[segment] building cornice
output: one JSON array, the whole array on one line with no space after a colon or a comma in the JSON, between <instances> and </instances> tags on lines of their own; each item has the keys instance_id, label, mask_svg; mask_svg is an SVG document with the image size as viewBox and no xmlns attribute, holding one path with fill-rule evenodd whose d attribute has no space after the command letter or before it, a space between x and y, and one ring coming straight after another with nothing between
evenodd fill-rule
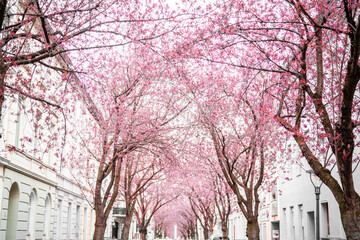
<instances>
[{"instance_id":1,"label":"building cornice","mask_svg":"<svg viewBox=\"0 0 360 240\"><path fill-rule=\"evenodd\" d=\"M57 186L57 188L58 190L68 194L74 196L83 200L85 199L84 196L83 196L80 194L74 192L63 187L59 186ZM58 195L62 196L62 195L58 193Z\"/></svg>"},{"instance_id":2,"label":"building cornice","mask_svg":"<svg viewBox=\"0 0 360 240\"><path fill-rule=\"evenodd\" d=\"M56 187L58 186L57 182L55 182L42 176L24 168L10 162L7 163L9 164L5 165L6 170L7 169L9 169L24 175L37 180L44 183L51 185L51 186Z\"/></svg>"},{"instance_id":3,"label":"building cornice","mask_svg":"<svg viewBox=\"0 0 360 240\"><path fill-rule=\"evenodd\" d=\"M2 165L7 166L10 162L11 161L0 156L0 165Z\"/></svg>"}]
</instances>

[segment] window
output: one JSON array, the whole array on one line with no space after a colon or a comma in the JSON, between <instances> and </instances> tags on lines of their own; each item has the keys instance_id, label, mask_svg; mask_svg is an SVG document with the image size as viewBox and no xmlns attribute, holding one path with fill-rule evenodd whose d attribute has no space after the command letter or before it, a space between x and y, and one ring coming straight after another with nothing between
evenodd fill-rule
<instances>
[{"instance_id":1,"label":"window","mask_svg":"<svg viewBox=\"0 0 360 240\"><path fill-rule=\"evenodd\" d=\"M304 222L303 217L304 219L303 214L303 205L298 205L299 217L298 215L299 219L298 217L299 221L299 234L300 240L304 240L304 227L303 220Z\"/></svg>"},{"instance_id":2,"label":"window","mask_svg":"<svg viewBox=\"0 0 360 240\"><path fill-rule=\"evenodd\" d=\"M282 215L281 220L280 222L282 226L280 227L283 229L282 234L282 238L287 239L287 219L286 208L283 208L282 211Z\"/></svg>"},{"instance_id":3,"label":"window","mask_svg":"<svg viewBox=\"0 0 360 240\"><path fill-rule=\"evenodd\" d=\"M33 157L36 158L38 157L39 148L40 146L38 138L39 138L39 128L38 128L34 126L34 130L33 143L34 143L33 148ZM42 113L39 109L36 109L35 119L35 123L39 123L41 119Z\"/></svg>"},{"instance_id":4,"label":"window","mask_svg":"<svg viewBox=\"0 0 360 240\"><path fill-rule=\"evenodd\" d=\"M290 233L291 239L295 239L295 230L294 215L294 207L290 207Z\"/></svg>"},{"instance_id":5,"label":"window","mask_svg":"<svg viewBox=\"0 0 360 240\"><path fill-rule=\"evenodd\" d=\"M92 209L91 208L90 221L90 233L93 233L93 214L94 210ZM92 235L91 238L93 237Z\"/></svg>"},{"instance_id":6,"label":"window","mask_svg":"<svg viewBox=\"0 0 360 240\"><path fill-rule=\"evenodd\" d=\"M48 154L47 163L49 165L53 164L52 161L53 158L52 153L52 148L51 146L47 146L48 150ZM55 131L55 124L52 122L50 122L50 131L51 139Z\"/></svg>"},{"instance_id":7,"label":"window","mask_svg":"<svg viewBox=\"0 0 360 240\"><path fill-rule=\"evenodd\" d=\"M235 220L232 219L230 220L229 221L229 238L233 240L235 239L235 230L233 221Z\"/></svg>"},{"instance_id":8,"label":"window","mask_svg":"<svg viewBox=\"0 0 360 240\"><path fill-rule=\"evenodd\" d=\"M70 239L71 239L71 230L72 220L71 222L72 216L71 216L72 214L71 207L72 207L71 205L73 204L69 203L68 204L67 222L67 238Z\"/></svg>"},{"instance_id":9,"label":"window","mask_svg":"<svg viewBox=\"0 0 360 240\"><path fill-rule=\"evenodd\" d=\"M29 204L28 217L28 232L30 235L30 239L33 240L35 239L35 224L36 206L36 194L34 190L32 190L32 191L30 194Z\"/></svg>"},{"instance_id":10,"label":"window","mask_svg":"<svg viewBox=\"0 0 360 240\"><path fill-rule=\"evenodd\" d=\"M327 202L321 203L321 210L320 214L321 220L320 224L321 230L321 235L322 237L326 237L331 234L330 233L329 210L328 203Z\"/></svg>"},{"instance_id":11,"label":"window","mask_svg":"<svg viewBox=\"0 0 360 240\"><path fill-rule=\"evenodd\" d=\"M61 235L62 233L61 229L62 223L62 200L58 200L58 207L57 218L58 216L57 221L57 239L61 239Z\"/></svg>"},{"instance_id":12,"label":"window","mask_svg":"<svg viewBox=\"0 0 360 240\"><path fill-rule=\"evenodd\" d=\"M51 213L51 206L50 197L48 194L45 201L45 205L44 220L44 229L43 233L46 239L49 239L49 229Z\"/></svg>"},{"instance_id":13,"label":"window","mask_svg":"<svg viewBox=\"0 0 360 240\"><path fill-rule=\"evenodd\" d=\"M83 240L86 240L87 238L87 223L88 225L87 216L88 218L87 213L87 207L84 207L84 219L83 223L84 227L83 232Z\"/></svg>"},{"instance_id":14,"label":"window","mask_svg":"<svg viewBox=\"0 0 360 240\"><path fill-rule=\"evenodd\" d=\"M80 234L81 218L81 213L80 209L81 209L79 205L77 205L76 210L76 224L75 235L75 239L80 239Z\"/></svg>"},{"instance_id":15,"label":"window","mask_svg":"<svg viewBox=\"0 0 360 240\"><path fill-rule=\"evenodd\" d=\"M22 109L23 107L24 97L21 95L19 95L18 98L18 108L16 124L15 141L15 147L19 147L20 135L20 131L22 119L22 115L23 111Z\"/></svg>"},{"instance_id":16,"label":"window","mask_svg":"<svg viewBox=\"0 0 360 240\"><path fill-rule=\"evenodd\" d=\"M275 185L272 190L271 193L271 201L273 201L277 200L277 196L278 198L277 193L277 186Z\"/></svg>"},{"instance_id":17,"label":"window","mask_svg":"<svg viewBox=\"0 0 360 240\"><path fill-rule=\"evenodd\" d=\"M6 139L6 137L4 137L5 133L5 129L8 129L8 127L6 123L6 121L3 121L0 127L0 136L2 137L2 141L0 141L0 152L4 152L5 150L5 144L4 139ZM7 103L7 98L5 94L3 100L3 105L1 109L1 116L3 116L7 115L8 110ZM2 118L5 119L6 119L6 117Z\"/></svg>"}]
</instances>

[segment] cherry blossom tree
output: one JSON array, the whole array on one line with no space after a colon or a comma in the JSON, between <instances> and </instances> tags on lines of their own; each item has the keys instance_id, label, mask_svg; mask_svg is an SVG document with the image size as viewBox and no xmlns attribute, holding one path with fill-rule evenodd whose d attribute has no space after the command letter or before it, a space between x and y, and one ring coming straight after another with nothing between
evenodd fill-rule
<instances>
[{"instance_id":1,"label":"cherry blossom tree","mask_svg":"<svg viewBox=\"0 0 360 240\"><path fill-rule=\"evenodd\" d=\"M203 231L203 235L204 239L209 239L217 222L217 216L215 200L215 193L212 188L212 176L209 176L208 173L207 168L204 168L206 161L202 161L202 159L195 159L199 161L194 161L194 157L190 162L188 162L182 167L184 170L184 177L182 181L186 181L186 185L184 185L183 189L184 193L187 198L189 204L185 205L185 219L185 221L187 217L193 216L196 218L196 222L200 224ZM181 214L183 216L184 212L182 210Z\"/></svg>"},{"instance_id":2,"label":"cherry blossom tree","mask_svg":"<svg viewBox=\"0 0 360 240\"><path fill-rule=\"evenodd\" d=\"M209 180L208 191L212 191L213 202L215 206L216 210L217 221L220 221L221 225L222 237L228 237L228 229L229 217L232 212L233 207L234 194L232 190L229 186L226 180L223 176L223 174L218 164L216 162L209 160L201 167L201 171L205 171L207 175L206 178ZM188 220L190 219L186 217L187 215L185 214L186 219ZM200 149L201 152L204 149ZM198 154L201 155L201 153Z\"/></svg>"},{"instance_id":3,"label":"cherry blossom tree","mask_svg":"<svg viewBox=\"0 0 360 240\"><path fill-rule=\"evenodd\" d=\"M177 52L189 58L224 65L237 69L234 76L247 76L250 72L261 75L263 79L272 81L261 93L274 97L271 101L278 103L277 109L269 113L296 141L303 155L314 172L331 191L338 203L345 232L348 239L358 239L360 232L360 213L359 194L356 190L353 175L359 163L355 149L359 146L355 136L359 134L358 125L359 113L358 109L359 53L359 34L360 30L358 1L334 1L278 0L276 1L232 1L189 8L198 24L192 26L191 33L184 36L184 42L176 46ZM252 105L257 98L254 94L248 101Z\"/></svg>"},{"instance_id":4,"label":"cherry blossom tree","mask_svg":"<svg viewBox=\"0 0 360 240\"><path fill-rule=\"evenodd\" d=\"M164 238L164 236L167 236L166 230L167 230L166 222L165 218L167 217L161 214L155 214L154 219L154 238Z\"/></svg>"},{"instance_id":5,"label":"cherry blossom tree","mask_svg":"<svg viewBox=\"0 0 360 240\"><path fill-rule=\"evenodd\" d=\"M171 26L159 28L159 26L165 26L164 22L172 18L171 12L167 10L166 4L152 4L135 1L122 2L111 0L70 1L66 0L57 1L43 0L5 0L0 3L0 49L0 109L2 109L5 96L16 93L46 104L49 109L57 112L62 106L55 97L61 95L59 89L54 96L54 90L65 81L83 90L76 77L69 77L69 73L75 74L82 70L74 69L84 62L74 64L77 55L87 53L92 49L106 48L106 52L112 47L121 46L141 40L145 42L162 35L171 29ZM62 81L58 81L48 77L52 73L49 69L57 71L62 75ZM40 81L31 80L35 76L41 74L48 71ZM50 89L52 94L48 94ZM2 112L0 110L0 120Z\"/></svg>"},{"instance_id":6,"label":"cherry blossom tree","mask_svg":"<svg viewBox=\"0 0 360 240\"><path fill-rule=\"evenodd\" d=\"M235 196L240 210L247 220L247 235L249 239L259 239L259 228L258 219L260 203L259 193L269 185L276 167L274 163L277 144L274 140L278 129L274 123L271 113L275 106L267 94L257 94L272 84L252 72L243 75L240 82L236 71L226 65L220 66L215 63L197 63L191 62L192 66L200 67L198 71L186 72L188 79L186 83L193 100L196 104L198 129L198 140L192 144L198 148L196 152L198 161L207 160L214 166L216 171L207 171L216 178L220 174L228 186L224 189L230 189ZM223 219L224 224L229 213L226 208L230 206L230 193L226 207L218 210ZM192 167L200 164L192 163ZM207 179L212 178L207 175Z\"/></svg>"},{"instance_id":7,"label":"cherry blossom tree","mask_svg":"<svg viewBox=\"0 0 360 240\"><path fill-rule=\"evenodd\" d=\"M229 233L228 229L229 217L232 212L232 192L229 188L224 179L223 180L221 176L219 176L213 181L215 194L214 196L215 204L218 213L219 219L221 222L222 235L226 240L228 237L228 233Z\"/></svg>"},{"instance_id":8,"label":"cherry blossom tree","mask_svg":"<svg viewBox=\"0 0 360 240\"><path fill-rule=\"evenodd\" d=\"M273 165L269 163L279 140L278 129L272 124L275 120L297 143L308 164L331 191L339 205L343 225L348 239L358 239L360 234L360 199L353 176L360 162L355 150L360 146L356 138L359 133L359 103L358 96L360 41L359 3L353 0L327 1L290 0L209 2L204 4L184 1L183 18L175 19L162 4L145 4L140 1L49 1L45 0L25 1L8 0L0 3L1 48L0 59L0 111L6 95L19 94L50 108L42 115L33 108L26 110L32 113L37 130L56 109L66 116L72 110L63 106L80 98L94 119L88 119L87 130L79 135L85 152L78 155L87 160L86 166L95 170L94 205L96 218L94 239L103 239L107 218L118 195L122 178L127 185L138 172L128 173L126 169L135 169L140 160L130 161L131 157L140 152L168 159L173 157L168 151L174 128L172 124L187 107L190 98L194 104L187 117L174 122L180 125L182 121L193 121L187 131L193 131L194 135L186 133L187 141L192 147L204 149L192 163L194 168L201 169L201 159L211 159L236 196L239 207L248 221L247 235L249 239L259 239L258 213L260 188L270 182ZM206 198L217 199L204 194L204 187L194 186L189 198L193 212L206 230L210 231L215 220L214 213L215 206L223 210L219 201L212 202ZM55 83L49 76L35 77L45 69L59 71L62 81ZM82 166L84 162L72 156L65 161L69 164ZM135 197L129 194L129 210L133 209ZM124 46L128 47L102 51L98 48ZM79 95L66 98L70 88ZM75 60L73 65L64 53L68 54ZM86 176L84 169L78 169ZM123 189L133 188L129 185Z\"/></svg>"},{"instance_id":9,"label":"cherry blossom tree","mask_svg":"<svg viewBox=\"0 0 360 240\"><path fill-rule=\"evenodd\" d=\"M146 216L142 216L142 214L146 214L146 211L149 203L146 200L144 195L150 186L154 184L153 181L160 181L162 168L158 168L156 161L152 161L149 157L140 156L138 152L138 154L132 154L136 156L129 156L125 164L124 174L124 178L122 181L122 187L121 187L123 199L125 200L126 208L124 223L121 239L129 239L130 225L135 212L137 218L142 220L143 228L142 230L146 229L149 223L146 218ZM138 205L138 212L136 205ZM158 205L161 206L159 201ZM158 210L157 208L155 212Z\"/></svg>"},{"instance_id":10,"label":"cherry blossom tree","mask_svg":"<svg viewBox=\"0 0 360 240\"><path fill-rule=\"evenodd\" d=\"M213 125L208 127L215 147L218 163L220 165L223 176L229 186L235 194L237 199L238 205L242 213L247 220L247 227L246 234L249 239L259 239L259 229L258 218L260 202L259 194L261 187L266 181L268 177L266 173L269 165L269 161L274 159L270 158L270 154L265 154L268 152L266 143L261 134L259 123L257 121L258 118L254 111L248 115L253 115L253 121L246 120L242 120L245 124L242 125L243 130L239 129L239 125L229 133L227 128ZM243 116L247 116L245 113ZM246 106L241 107L246 108Z\"/></svg>"},{"instance_id":11,"label":"cherry blossom tree","mask_svg":"<svg viewBox=\"0 0 360 240\"><path fill-rule=\"evenodd\" d=\"M194 214L189 211L184 211L179 215L181 215L181 219L179 222L180 232L183 238L186 239L196 239L198 238L197 229L197 219L194 215Z\"/></svg>"},{"instance_id":12,"label":"cherry blossom tree","mask_svg":"<svg viewBox=\"0 0 360 240\"><path fill-rule=\"evenodd\" d=\"M136 201L137 205L135 208L135 214L138 222L139 230L142 240L147 240L147 229L152 221L154 216L164 205L168 204L174 200L178 196L172 196L171 191L171 186L168 186L166 179L160 179L156 181L152 181L151 185L147 188L141 190L138 196Z\"/></svg>"},{"instance_id":13,"label":"cherry blossom tree","mask_svg":"<svg viewBox=\"0 0 360 240\"><path fill-rule=\"evenodd\" d=\"M208 239L212 235L213 229L216 223L217 218L216 217L215 209L216 209L211 196L207 195L200 196L199 194L194 191L193 192L192 196L188 196L191 207L191 209L193 213L203 229L203 233L204 239Z\"/></svg>"},{"instance_id":14,"label":"cherry blossom tree","mask_svg":"<svg viewBox=\"0 0 360 240\"><path fill-rule=\"evenodd\" d=\"M165 199L171 199L171 202L163 206L155 215L155 224L156 226L159 218L162 223L164 235L159 234L159 238L164 238L164 236L175 238L175 228L177 229L176 236L178 238L187 233L191 233L193 239L198 236L197 227L197 219L192 210L188 197L191 192L191 186L194 187L195 191L198 190L198 183L203 181L201 176L205 176L204 171L196 167L199 165L197 161L192 161L187 153L189 153L184 147L189 145L188 139L188 135L186 135L188 128L180 128L185 131L185 132L179 136L185 136L180 145L176 144L176 149L180 147L181 151L181 155L177 155L176 161L166 166L163 171L167 179L162 183L163 187L161 193ZM204 192L209 192L209 189L203 188Z\"/></svg>"},{"instance_id":15,"label":"cherry blossom tree","mask_svg":"<svg viewBox=\"0 0 360 240\"><path fill-rule=\"evenodd\" d=\"M22 66L29 65L31 68L34 63L39 63L45 66L51 66L55 69L66 69L67 59L60 55L65 51L62 44L92 29L91 22L94 22L94 30L100 24L95 22L99 16L100 2L94 1L85 2L83 1L74 1L67 4L65 0L61 4L50 1L9 1L1 1L0 24L1 28L0 85L1 92L0 97L0 108L1 110L4 99L5 90L20 93L29 97L51 103L50 99L46 99L43 95L46 89L42 88L34 89L35 85L27 78L31 78L31 74L18 72L18 76L16 76L16 81L9 81L8 77L14 74L18 70L17 66ZM58 55L58 60L63 61L63 66L51 65L55 63L44 60ZM9 72L10 68L13 71Z\"/></svg>"},{"instance_id":16,"label":"cherry blossom tree","mask_svg":"<svg viewBox=\"0 0 360 240\"><path fill-rule=\"evenodd\" d=\"M183 234L188 231L192 227L197 231L197 224L200 224L202 228L203 233L195 233L198 234L203 234L204 239L208 239L212 234L213 229L216 225L217 217L216 208L214 200L214 192L212 188L213 186L211 181L212 177L207 170L207 163L205 159L200 159L196 154L197 151L192 152L188 149L196 150L196 145L190 145L188 141L184 141L187 149L183 149L183 159L177 159L180 163L176 170L178 174L175 175L176 187L180 192L181 190L180 197L174 203L173 218L180 230ZM194 128L188 130L193 133ZM194 226L190 225L193 221Z\"/></svg>"},{"instance_id":17,"label":"cherry blossom tree","mask_svg":"<svg viewBox=\"0 0 360 240\"><path fill-rule=\"evenodd\" d=\"M80 76L85 90L80 93L80 98L84 92L92 99L93 104L89 105L85 102L95 124L91 123L86 131L88 135L83 145L88 154L95 162L96 172L95 170L94 205L96 215L94 239L103 239L106 226L106 221L111 211L113 205L120 193L121 185L125 184L124 192L130 191L125 203L130 204L134 201L134 193L138 193L145 183L151 180L162 167L148 157L149 162L141 167L140 162L146 163L146 159L132 159L142 153L146 156L151 156L155 159L165 155L167 160L172 157L166 151L171 138L167 135L172 128L168 126L186 107L186 101L182 101L182 96L172 91L172 87L167 80L168 74L166 64L162 65L160 60L148 52L146 48L139 49L134 48L131 55L121 55L115 52L99 53L101 61L91 63L88 67L91 74ZM78 159L74 155L69 161L77 162L82 165L83 158ZM127 211L132 209L128 205ZM146 174L141 178L142 173ZM99 67L103 71L98 71ZM167 94L170 90L171 95Z\"/></svg>"}]
</instances>

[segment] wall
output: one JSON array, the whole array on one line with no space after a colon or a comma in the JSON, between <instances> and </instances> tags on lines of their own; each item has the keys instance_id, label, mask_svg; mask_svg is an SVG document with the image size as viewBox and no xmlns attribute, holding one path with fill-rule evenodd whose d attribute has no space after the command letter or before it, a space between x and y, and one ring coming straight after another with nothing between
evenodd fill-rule
<instances>
[{"instance_id":1,"label":"wall","mask_svg":"<svg viewBox=\"0 0 360 240\"><path fill-rule=\"evenodd\" d=\"M279 197L279 210L281 218L280 225L280 235L282 240L301 240L314 239L315 235L316 201L314 187L311 182L309 173L306 172L305 169L311 169L303 162L303 167L300 171L294 170L295 166L291 169L292 174L288 177L279 180L279 189L281 193ZM340 214L337 202L325 184L321 186L320 203L320 238L331 239L346 239L340 218ZM358 169L354 174L356 187L360 192L359 183L360 169ZM336 172L336 167L333 171L334 175Z\"/></svg>"}]
</instances>

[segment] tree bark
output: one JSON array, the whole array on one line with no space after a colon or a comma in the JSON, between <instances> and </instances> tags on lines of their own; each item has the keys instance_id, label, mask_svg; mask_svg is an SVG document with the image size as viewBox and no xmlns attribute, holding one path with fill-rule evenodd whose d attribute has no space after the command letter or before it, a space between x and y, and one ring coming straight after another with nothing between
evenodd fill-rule
<instances>
[{"instance_id":1,"label":"tree bark","mask_svg":"<svg viewBox=\"0 0 360 240\"><path fill-rule=\"evenodd\" d=\"M204 228L203 231L204 236L204 240L210 239L209 238L209 233L208 229Z\"/></svg>"},{"instance_id":2,"label":"tree bark","mask_svg":"<svg viewBox=\"0 0 360 240\"><path fill-rule=\"evenodd\" d=\"M2 31L3 24L5 17L5 13L7 2L7 0L1 0L0 3L0 28Z\"/></svg>"},{"instance_id":3,"label":"tree bark","mask_svg":"<svg viewBox=\"0 0 360 240\"><path fill-rule=\"evenodd\" d=\"M126 206L126 215L124 221L124 225L122 230L121 237L122 240L127 239L125 240L129 239L130 229L132 219L133 215L133 210L132 212L130 204L126 204L130 206Z\"/></svg>"},{"instance_id":4,"label":"tree bark","mask_svg":"<svg viewBox=\"0 0 360 240\"><path fill-rule=\"evenodd\" d=\"M102 181L100 177L100 173L99 172L98 176L95 189L94 198L94 208L96 216L95 219L95 224L93 240L103 240L104 238L105 231L106 227L106 219L104 212L104 205L102 204L101 197L101 191Z\"/></svg>"},{"instance_id":5,"label":"tree bark","mask_svg":"<svg viewBox=\"0 0 360 240\"><path fill-rule=\"evenodd\" d=\"M5 78L7 70L7 68L5 65L4 59L4 55L1 51L0 56L0 125L2 121L2 109L5 98ZM2 137L0 134L0 138Z\"/></svg>"},{"instance_id":6,"label":"tree bark","mask_svg":"<svg viewBox=\"0 0 360 240\"><path fill-rule=\"evenodd\" d=\"M96 217L94 233L93 240L104 240L105 231L106 229L106 220L103 216L99 215L96 216Z\"/></svg>"},{"instance_id":7,"label":"tree bark","mask_svg":"<svg viewBox=\"0 0 360 240\"><path fill-rule=\"evenodd\" d=\"M259 224L258 223L257 218L251 218L253 219L248 219L247 224L246 235L248 238L248 240L259 240L260 232Z\"/></svg>"},{"instance_id":8,"label":"tree bark","mask_svg":"<svg viewBox=\"0 0 360 240\"><path fill-rule=\"evenodd\" d=\"M222 221L222 235L226 240L228 236L228 222Z\"/></svg>"},{"instance_id":9,"label":"tree bark","mask_svg":"<svg viewBox=\"0 0 360 240\"><path fill-rule=\"evenodd\" d=\"M360 199L358 196L356 200L351 201L353 202L352 206L348 206L350 205L348 204L339 205L341 216L342 223L346 234L347 240L359 240L360 238Z\"/></svg>"},{"instance_id":10,"label":"tree bark","mask_svg":"<svg viewBox=\"0 0 360 240\"><path fill-rule=\"evenodd\" d=\"M124 224L121 235L121 239L127 239L125 240L129 239L130 227L131 223L131 219L127 218L125 218L124 223Z\"/></svg>"},{"instance_id":11,"label":"tree bark","mask_svg":"<svg viewBox=\"0 0 360 240\"><path fill-rule=\"evenodd\" d=\"M141 232L141 238L142 240L146 240L147 236L147 229L145 228L146 229L141 229L140 234Z\"/></svg>"}]
</instances>

